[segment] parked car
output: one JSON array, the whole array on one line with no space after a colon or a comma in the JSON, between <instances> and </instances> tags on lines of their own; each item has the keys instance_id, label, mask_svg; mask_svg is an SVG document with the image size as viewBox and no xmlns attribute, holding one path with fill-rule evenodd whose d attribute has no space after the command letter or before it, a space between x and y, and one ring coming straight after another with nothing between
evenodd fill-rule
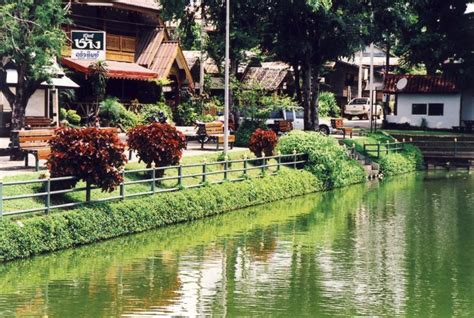
<instances>
[{"instance_id":1,"label":"parked car","mask_svg":"<svg viewBox=\"0 0 474 318\"><path fill-rule=\"evenodd\" d=\"M358 117L360 119L369 119L370 115L370 98L363 97L361 98L354 98L346 105L344 109L344 116L350 120L354 117ZM379 120L382 115L382 109L381 105L374 104L373 113Z\"/></svg>"},{"instance_id":2,"label":"parked car","mask_svg":"<svg viewBox=\"0 0 474 318\"><path fill-rule=\"evenodd\" d=\"M286 120L292 122L293 129L300 130L304 130L304 112L302 111L289 110L283 111L285 110L276 111L271 113L270 118L265 123L270 127L275 126L275 121L282 120ZM332 129L331 124L329 119L319 118L319 131L327 135L332 134Z\"/></svg>"}]
</instances>

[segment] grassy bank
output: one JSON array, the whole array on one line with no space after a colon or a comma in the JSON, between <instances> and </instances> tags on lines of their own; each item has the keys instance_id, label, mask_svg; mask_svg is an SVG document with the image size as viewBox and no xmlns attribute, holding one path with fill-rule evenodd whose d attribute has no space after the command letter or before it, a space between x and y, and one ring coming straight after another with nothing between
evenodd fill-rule
<instances>
[{"instance_id":1,"label":"grassy bank","mask_svg":"<svg viewBox=\"0 0 474 318\"><path fill-rule=\"evenodd\" d=\"M305 171L282 171L276 176L248 180L240 182L208 186L201 188L138 198L117 202L100 204L46 216L40 216L27 219L17 222L5 221L0 224L0 259L6 261L96 242L127 234L140 232L170 224L194 220L242 208L306 194L322 190L322 184L314 175Z\"/></svg>"},{"instance_id":2,"label":"grassy bank","mask_svg":"<svg viewBox=\"0 0 474 318\"><path fill-rule=\"evenodd\" d=\"M375 144L380 143L380 157L377 157L374 152L366 154L372 160L380 164L381 173L382 173L386 176L392 176L411 172L422 169L423 165L423 157L421 152L417 147L410 144L405 144L403 150L398 152L389 152L385 146L387 142L394 142L395 140L388 135L379 133L371 134L365 137L351 140L345 139L344 143L349 146L355 146L357 152L363 153L364 149L364 144Z\"/></svg>"}]
</instances>

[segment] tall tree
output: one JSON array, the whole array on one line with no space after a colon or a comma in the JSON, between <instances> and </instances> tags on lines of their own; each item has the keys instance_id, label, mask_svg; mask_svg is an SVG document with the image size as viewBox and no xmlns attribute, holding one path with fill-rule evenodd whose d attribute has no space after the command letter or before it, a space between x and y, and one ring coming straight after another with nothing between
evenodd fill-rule
<instances>
[{"instance_id":1,"label":"tall tree","mask_svg":"<svg viewBox=\"0 0 474 318\"><path fill-rule=\"evenodd\" d=\"M61 49L65 40L65 35L61 28L66 21L66 9L62 7L62 0L0 0L0 89L12 108L12 129L17 130L25 127L25 111L29 100L33 93L39 88L41 83L51 78L54 74L53 68L54 58L60 55ZM9 67L16 69L18 76L18 81L12 90L7 84L7 71Z\"/></svg>"},{"instance_id":2,"label":"tall tree","mask_svg":"<svg viewBox=\"0 0 474 318\"><path fill-rule=\"evenodd\" d=\"M318 126L318 119L317 106L318 102L321 70L325 63L343 56L348 56L361 46L363 31L360 27L367 16L367 7L354 0L270 0L268 29L265 33L266 37L263 45L275 54L277 58L290 63L294 68L297 80L301 74L303 86L300 94L304 110L304 122L305 130L316 130Z\"/></svg>"},{"instance_id":3,"label":"tall tree","mask_svg":"<svg viewBox=\"0 0 474 318\"><path fill-rule=\"evenodd\" d=\"M400 34L400 42L399 51L410 64L415 65L420 63L424 64L427 70L428 74L434 74L443 68L443 63L450 58L458 58L466 53L470 46L467 42L473 42L468 40L465 25L468 21L468 17L465 13L468 4L472 0L410 0L408 8L410 11L410 17L409 24L403 28Z\"/></svg>"}]
</instances>

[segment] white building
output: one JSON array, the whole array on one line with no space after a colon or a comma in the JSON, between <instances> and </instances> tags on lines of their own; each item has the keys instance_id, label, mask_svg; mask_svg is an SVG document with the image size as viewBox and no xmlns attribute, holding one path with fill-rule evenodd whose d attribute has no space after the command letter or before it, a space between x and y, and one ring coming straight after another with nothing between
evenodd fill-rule
<instances>
[{"instance_id":1,"label":"white building","mask_svg":"<svg viewBox=\"0 0 474 318\"><path fill-rule=\"evenodd\" d=\"M460 89L456 80L437 76L411 75L390 75L385 82L384 93L392 95L391 114L386 116L387 122L393 124L408 124L411 126L421 126L425 124L428 128L435 129L452 129L456 127L471 125L474 120L474 93L467 90L463 91Z\"/></svg>"}]
</instances>

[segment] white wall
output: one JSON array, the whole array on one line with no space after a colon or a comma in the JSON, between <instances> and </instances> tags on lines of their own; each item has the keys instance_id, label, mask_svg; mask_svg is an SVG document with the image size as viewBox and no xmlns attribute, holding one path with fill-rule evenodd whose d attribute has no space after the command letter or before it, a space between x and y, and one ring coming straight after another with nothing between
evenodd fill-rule
<instances>
[{"instance_id":1,"label":"white wall","mask_svg":"<svg viewBox=\"0 0 474 318\"><path fill-rule=\"evenodd\" d=\"M474 120L474 89L470 89L472 90L467 90L463 92L462 101L462 120Z\"/></svg>"},{"instance_id":2,"label":"white wall","mask_svg":"<svg viewBox=\"0 0 474 318\"><path fill-rule=\"evenodd\" d=\"M42 116L42 117L46 116L46 112L45 97L47 90L45 89L37 89L31 97L27 105L26 112L26 116ZM1 92L0 94L0 104L3 104L3 108L6 113L11 111L10 105ZM15 90L13 88L13 93Z\"/></svg>"},{"instance_id":3,"label":"white wall","mask_svg":"<svg viewBox=\"0 0 474 318\"><path fill-rule=\"evenodd\" d=\"M423 118L427 119L428 128L446 129L450 129L454 126L460 126L461 94L398 94L397 115L392 114L387 116L386 120L391 123L403 124L408 123L413 126L420 126ZM415 115L412 115L412 105L417 103L440 103L444 104L444 116Z\"/></svg>"}]
</instances>

